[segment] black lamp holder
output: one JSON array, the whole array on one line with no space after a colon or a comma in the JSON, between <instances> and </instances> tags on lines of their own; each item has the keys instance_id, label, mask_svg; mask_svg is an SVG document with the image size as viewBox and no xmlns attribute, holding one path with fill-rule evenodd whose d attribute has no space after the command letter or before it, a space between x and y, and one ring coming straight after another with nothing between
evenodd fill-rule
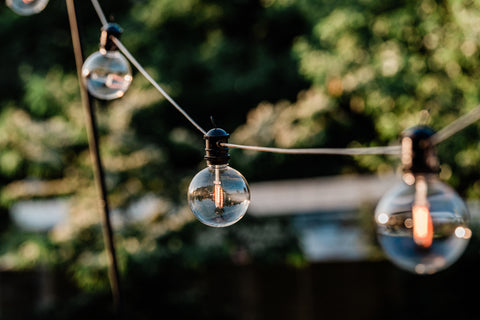
<instances>
[{"instance_id":1,"label":"black lamp holder","mask_svg":"<svg viewBox=\"0 0 480 320\"><path fill-rule=\"evenodd\" d=\"M114 51L118 49L114 42L112 41L112 37L119 39L121 35L123 32L123 30L118 24L114 23L109 23L105 25L100 29L102 30L100 38L100 48L101 50L110 51Z\"/></svg>"},{"instance_id":2,"label":"black lamp holder","mask_svg":"<svg viewBox=\"0 0 480 320\"><path fill-rule=\"evenodd\" d=\"M205 151L206 151L205 159L206 159L208 165L224 165L229 163L230 157L228 152L230 148L220 145L223 143L228 143L228 139L230 135L222 129L218 128L214 128L207 132L204 136L206 143Z\"/></svg>"},{"instance_id":3,"label":"black lamp holder","mask_svg":"<svg viewBox=\"0 0 480 320\"><path fill-rule=\"evenodd\" d=\"M436 150L431 138L436 132L428 126L420 125L408 129L403 132L401 136L401 141L402 149L401 153L403 168L404 172L408 172L414 174L419 174L440 173L439 165Z\"/></svg>"}]
</instances>

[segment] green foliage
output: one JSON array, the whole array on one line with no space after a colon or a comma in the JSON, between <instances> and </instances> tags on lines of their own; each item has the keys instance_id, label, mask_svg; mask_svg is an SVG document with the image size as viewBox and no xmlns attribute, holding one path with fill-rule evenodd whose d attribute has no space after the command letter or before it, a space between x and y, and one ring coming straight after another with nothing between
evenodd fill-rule
<instances>
[{"instance_id":1,"label":"green foliage","mask_svg":"<svg viewBox=\"0 0 480 320\"><path fill-rule=\"evenodd\" d=\"M56 265L60 260L57 252L58 246L49 239L37 234L23 232L15 228L11 228L0 237L2 245L0 249L0 264L3 269L15 269L19 270L30 269L38 265Z\"/></svg>"},{"instance_id":2,"label":"green foliage","mask_svg":"<svg viewBox=\"0 0 480 320\"><path fill-rule=\"evenodd\" d=\"M128 254L127 259L126 272L142 275L155 274L164 270L174 269L196 271L218 265L245 265L251 263L273 265L289 265L294 261L298 264L302 261L294 260L293 256L299 252L298 244L294 230L289 224L288 219L256 219L252 217L245 217L241 225L235 225L230 228L209 228L195 222L190 223L177 232L169 233L154 238L147 234L143 235L138 229L131 227L126 230L124 247Z\"/></svg>"},{"instance_id":3,"label":"green foliage","mask_svg":"<svg viewBox=\"0 0 480 320\"><path fill-rule=\"evenodd\" d=\"M234 135L239 142L294 147L332 147L388 145L396 142L401 130L426 121L437 131L477 105L479 100L479 92L475 85L479 76L478 51L478 32L472 27L477 20L478 4L474 2L444 1L342 1L338 2L304 0L295 4L310 25L310 30L295 39L291 50L299 59L299 72L312 82L312 88L290 105L282 102L266 107L263 103L251 112L246 122ZM441 176L463 194L473 194L467 191L479 179L478 166L474 159L478 153L479 124L475 124L439 146L440 160L448 170ZM355 164L346 160L323 162L319 159L319 166L310 170L311 174L372 171L381 173L395 170L398 165L396 158L374 157L357 157ZM287 165L278 165L279 156L247 155L257 166L267 159L274 162L283 177L294 176L293 163L298 161L279 160Z\"/></svg>"}]
</instances>

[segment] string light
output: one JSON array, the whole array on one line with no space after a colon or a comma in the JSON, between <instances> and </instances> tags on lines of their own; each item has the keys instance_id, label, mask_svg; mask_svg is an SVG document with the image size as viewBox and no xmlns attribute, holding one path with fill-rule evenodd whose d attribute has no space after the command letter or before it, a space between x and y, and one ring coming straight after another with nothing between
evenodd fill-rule
<instances>
[{"instance_id":1,"label":"string light","mask_svg":"<svg viewBox=\"0 0 480 320\"><path fill-rule=\"evenodd\" d=\"M389 258L398 266L409 271L420 274L431 274L446 268L456 261L463 252L468 244L471 233L468 227L469 216L467 208L458 194L450 187L438 180L439 166L432 138L434 134L433 130L425 126L418 126L405 131L402 136L402 152L401 157L404 170L402 182L390 190L381 198L375 211L375 217L379 242Z\"/></svg>"},{"instance_id":2,"label":"string light","mask_svg":"<svg viewBox=\"0 0 480 320\"><path fill-rule=\"evenodd\" d=\"M230 225L243 218L250 202L250 191L245 178L237 171L228 166L229 159L228 148L236 148L255 151L294 154L341 155L400 155L404 169L403 182L388 192L380 201L376 209L375 218L380 243L393 262L405 269L419 273L434 273L447 267L459 257L465 248L471 235L471 231L468 227L468 212L464 203L455 191L437 179L438 164L434 145L444 141L469 125L480 119L480 105L435 134L432 130L426 127L417 127L407 130L403 135L401 146L393 146L362 148L321 148L291 149L241 145L228 143L228 134L222 129L215 128L207 132L192 119L185 110L180 107L150 75L119 40L120 31L108 23L97 0L91 0L103 27L102 32L100 51L91 56L98 56L113 51L120 60L125 59L117 50L121 51L125 56L164 97L197 129L203 134L206 142L206 158L208 167L198 173L191 182L188 193L188 199L191 210L199 220L208 225L217 227ZM111 99L123 96L131 81L131 73L128 65L110 77L104 66L101 72L97 72L95 68L87 64L88 58L84 65L85 71L84 77L91 94L101 99ZM25 15L40 12L49 0L6 0L8 5L17 13ZM23 11L15 9L23 6L31 10Z\"/></svg>"},{"instance_id":3,"label":"string light","mask_svg":"<svg viewBox=\"0 0 480 320\"><path fill-rule=\"evenodd\" d=\"M223 147L222 143L227 143L229 135L222 129L216 128L207 132L204 138L206 142L206 159L208 167L199 172L192 180L188 189L188 200L190 208L196 217L203 223L209 226L216 227L224 227L232 225L241 219L245 214L248 208L250 201L250 190L246 179L236 170L228 166L228 162L230 158L228 147Z\"/></svg>"},{"instance_id":4,"label":"string light","mask_svg":"<svg viewBox=\"0 0 480 320\"><path fill-rule=\"evenodd\" d=\"M117 38L121 35L122 29L116 24L111 23L103 25L100 40L100 49L88 57L85 61L82 68L82 77L90 94L99 99L110 100L121 98L125 93L129 87L132 80L132 74L130 66L127 60L121 55L112 39L113 37Z\"/></svg>"},{"instance_id":5,"label":"string light","mask_svg":"<svg viewBox=\"0 0 480 320\"><path fill-rule=\"evenodd\" d=\"M26 16L36 14L44 10L49 1L50 0L6 0L6 5L11 8L14 12L20 15Z\"/></svg>"}]
</instances>

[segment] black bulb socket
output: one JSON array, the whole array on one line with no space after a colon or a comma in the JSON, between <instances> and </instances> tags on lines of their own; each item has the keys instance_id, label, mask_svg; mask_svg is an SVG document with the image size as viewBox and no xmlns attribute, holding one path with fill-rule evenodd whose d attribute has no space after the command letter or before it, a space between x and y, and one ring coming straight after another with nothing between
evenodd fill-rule
<instances>
[{"instance_id":1,"label":"black bulb socket","mask_svg":"<svg viewBox=\"0 0 480 320\"><path fill-rule=\"evenodd\" d=\"M403 171L407 173L418 174L429 174L431 173L438 174L440 170L435 146L432 141L432 137L436 132L428 126L420 125L405 130L401 136L401 141L402 149L401 154L403 167Z\"/></svg>"},{"instance_id":2,"label":"black bulb socket","mask_svg":"<svg viewBox=\"0 0 480 320\"><path fill-rule=\"evenodd\" d=\"M229 153L229 148L221 145L223 143L228 143L228 139L230 135L222 129L214 128L207 132L204 137L206 144L205 150L206 152L205 159L208 165L224 165L229 163L230 157Z\"/></svg>"},{"instance_id":3,"label":"black bulb socket","mask_svg":"<svg viewBox=\"0 0 480 320\"><path fill-rule=\"evenodd\" d=\"M118 24L114 23L107 23L109 24L103 26L101 30L102 30L100 38L100 49L102 50L109 51L113 51L118 50L117 46L115 44L112 40L113 37L119 39L121 35L123 32L123 30Z\"/></svg>"}]
</instances>

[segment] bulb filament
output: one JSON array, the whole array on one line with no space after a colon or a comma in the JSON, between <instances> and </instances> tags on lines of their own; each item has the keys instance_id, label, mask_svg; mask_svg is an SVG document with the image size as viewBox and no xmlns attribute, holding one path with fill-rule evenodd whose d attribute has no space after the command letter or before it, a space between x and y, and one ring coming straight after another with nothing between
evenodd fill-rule
<instances>
[{"instance_id":1,"label":"bulb filament","mask_svg":"<svg viewBox=\"0 0 480 320\"><path fill-rule=\"evenodd\" d=\"M224 194L220 179L220 173L218 168L215 168L214 192L215 213L222 215L224 211L223 207L224 201Z\"/></svg>"},{"instance_id":2,"label":"bulb filament","mask_svg":"<svg viewBox=\"0 0 480 320\"><path fill-rule=\"evenodd\" d=\"M413 238L415 243L420 246L424 248L428 248L432 245L433 239L433 225L431 216L429 208L429 203L427 199L427 184L423 176L417 176L416 181L416 191L414 204L412 209L413 231Z\"/></svg>"},{"instance_id":3,"label":"bulb filament","mask_svg":"<svg viewBox=\"0 0 480 320\"><path fill-rule=\"evenodd\" d=\"M109 87L107 88L117 89L121 89L123 88L123 84L124 78L118 75L114 74L108 74L105 81L105 86Z\"/></svg>"},{"instance_id":4,"label":"bulb filament","mask_svg":"<svg viewBox=\"0 0 480 320\"><path fill-rule=\"evenodd\" d=\"M419 205L415 205L412 210L413 218L413 237L416 244L420 246L425 248L429 248L432 244L433 240L433 226L431 216L428 207Z\"/></svg>"}]
</instances>

